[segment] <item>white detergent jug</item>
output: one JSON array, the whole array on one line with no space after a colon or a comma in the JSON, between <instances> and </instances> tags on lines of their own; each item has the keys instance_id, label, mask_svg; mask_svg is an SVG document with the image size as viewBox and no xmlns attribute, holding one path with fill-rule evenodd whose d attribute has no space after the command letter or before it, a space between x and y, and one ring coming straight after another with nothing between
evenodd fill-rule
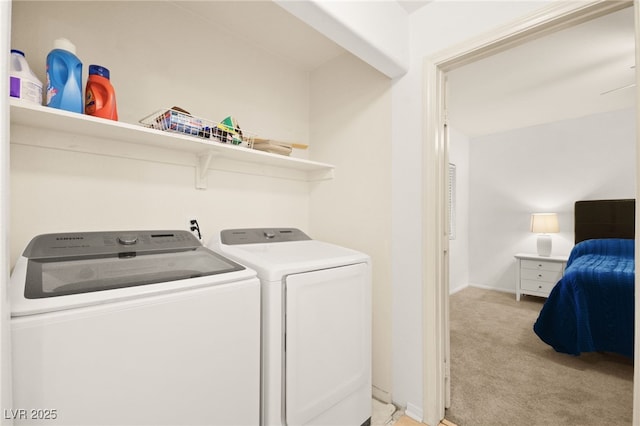
<instances>
[{"instance_id":1,"label":"white detergent jug","mask_svg":"<svg viewBox=\"0 0 640 426\"><path fill-rule=\"evenodd\" d=\"M10 96L16 98L22 99L42 106L42 83L31 70L26 60L24 52L12 48L10 60Z\"/></svg>"}]
</instances>

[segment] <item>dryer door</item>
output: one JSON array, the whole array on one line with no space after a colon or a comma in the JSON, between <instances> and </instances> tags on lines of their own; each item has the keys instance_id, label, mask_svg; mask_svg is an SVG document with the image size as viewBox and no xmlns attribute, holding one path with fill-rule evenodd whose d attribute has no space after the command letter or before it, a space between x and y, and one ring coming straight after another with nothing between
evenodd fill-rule
<instances>
[{"instance_id":1,"label":"dryer door","mask_svg":"<svg viewBox=\"0 0 640 426\"><path fill-rule=\"evenodd\" d=\"M343 411L339 408L342 401L353 401L356 393L363 394L364 398L358 396L356 405L370 408L371 388L371 285L370 266L364 263L291 275L285 278L286 305L285 332L285 401L286 425L297 425L314 424L314 419L326 422L331 418L329 411ZM344 411L338 422L356 423L344 418Z\"/></svg>"}]
</instances>

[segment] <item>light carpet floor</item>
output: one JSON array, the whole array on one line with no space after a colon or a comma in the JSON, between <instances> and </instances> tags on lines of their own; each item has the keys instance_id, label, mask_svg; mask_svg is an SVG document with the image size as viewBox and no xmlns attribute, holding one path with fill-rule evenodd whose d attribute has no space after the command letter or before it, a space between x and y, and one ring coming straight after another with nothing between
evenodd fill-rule
<instances>
[{"instance_id":1,"label":"light carpet floor","mask_svg":"<svg viewBox=\"0 0 640 426\"><path fill-rule=\"evenodd\" d=\"M630 425L632 421L633 362L625 357L604 353L587 353L577 357L556 352L537 337L532 328L545 299L526 296L518 303L513 294L468 287L450 297L452 406L447 410L446 418L460 426L490 426L507 425L511 426L564 425L570 426L611 425Z\"/></svg>"}]
</instances>

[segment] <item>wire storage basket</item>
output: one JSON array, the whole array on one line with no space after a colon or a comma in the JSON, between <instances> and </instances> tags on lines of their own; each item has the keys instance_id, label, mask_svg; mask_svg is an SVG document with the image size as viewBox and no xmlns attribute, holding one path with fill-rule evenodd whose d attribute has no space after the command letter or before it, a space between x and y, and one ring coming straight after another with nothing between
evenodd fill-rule
<instances>
[{"instance_id":1,"label":"wire storage basket","mask_svg":"<svg viewBox=\"0 0 640 426\"><path fill-rule=\"evenodd\" d=\"M145 117L139 121L143 126L155 129L188 135L218 142L241 146L249 148L253 148L254 135L242 130L236 121L233 117L227 117L223 121L218 122L194 116L182 109L174 106L174 107L159 110Z\"/></svg>"}]
</instances>

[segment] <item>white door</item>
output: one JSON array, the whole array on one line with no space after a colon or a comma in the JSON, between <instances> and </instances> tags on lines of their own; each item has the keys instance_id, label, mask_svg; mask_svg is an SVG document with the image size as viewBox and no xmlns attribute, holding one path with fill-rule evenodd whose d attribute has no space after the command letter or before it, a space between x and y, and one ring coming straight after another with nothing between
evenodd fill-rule
<instances>
[{"instance_id":1,"label":"white door","mask_svg":"<svg viewBox=\"0 0 640 426\"><path fill-rule=\"evenodd\" d=\"M361 389L367 389L366 403L370 406L371 332L371 293L369 268L366 263L291 275L286 278L285 285L286 316L285 321L285 382L286 424L291 425L313 424L313 420ZM347 424L356 424L346 419L336 419ZM354 419L359 424L365 419Z\"/></svg>"}]
</instances>

